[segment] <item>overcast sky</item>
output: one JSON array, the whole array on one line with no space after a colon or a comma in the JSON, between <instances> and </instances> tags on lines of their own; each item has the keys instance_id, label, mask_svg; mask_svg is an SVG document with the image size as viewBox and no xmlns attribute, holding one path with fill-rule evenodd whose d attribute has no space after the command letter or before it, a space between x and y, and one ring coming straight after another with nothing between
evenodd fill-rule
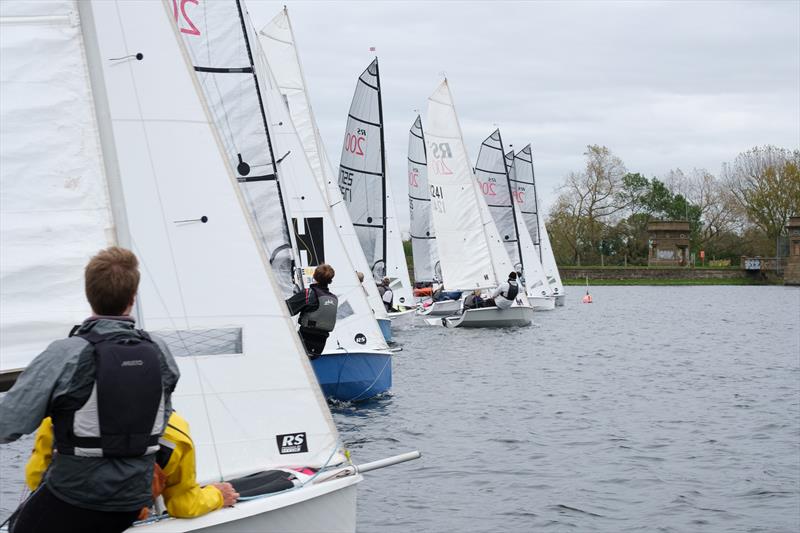
<instances>
[{"instance_id":1,"label":"overcast sky","mask_svg":"<svg viewBox=\"0 0 800 533\"><path fill-rule=\"evenodd\" d=\"M671 169L705 168L718 175L721 164L755 145L772 144L788 148L800 148L800 0L767 2L665 2L643 1L615 2L287 2L316 116L332 163L338 164L347 114L357 78L371 60L370 46L375 46L379 55L388 154L387 166L402 227L407 232L406 167L408 130L418 109L424 115L427 98L447 73L469 154L474 163L480 142L498 126L505 142L519 148L532 142L541 201L549 207L565 175L582 168L586 144L605 144L626 163L628 170L661 177ZM246 0L256 28L265 25L282 7L284 2Z\"/></svg>"}]
</instances>

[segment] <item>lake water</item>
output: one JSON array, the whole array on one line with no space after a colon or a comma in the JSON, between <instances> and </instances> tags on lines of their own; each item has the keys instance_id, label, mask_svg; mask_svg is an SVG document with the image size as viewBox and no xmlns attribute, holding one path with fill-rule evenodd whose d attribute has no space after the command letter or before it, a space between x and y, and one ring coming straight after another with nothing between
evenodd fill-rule
<instances>
[{"instance_id":1,"label":"lake water","mask_svg":"<svg viewBox=\"0 0 800 533\"><path fill-rule=\"evenodd\" d=\"M414 449L423 451L423 459L366 474L359 490L359 532L458 531L505 532L551 531L794 532L800 531L800 290L781 287L713 287L594 287L594 304L580 305L581 287L570 287L567 307L536 314L534 327L504 330L453 330L421 326L395 335L404 348L395 358L393 395L366 404L333 407L335 420L356 462L365 462ZM31 440L0 447L3 518L16 506L22 481L22 468Z\"/></svg>"}]
</instances>

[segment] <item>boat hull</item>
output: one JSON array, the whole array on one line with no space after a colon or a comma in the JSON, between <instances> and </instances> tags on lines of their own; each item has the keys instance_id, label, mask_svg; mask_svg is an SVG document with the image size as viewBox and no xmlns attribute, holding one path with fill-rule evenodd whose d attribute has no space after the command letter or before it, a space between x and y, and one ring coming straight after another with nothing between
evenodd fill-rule
<instances>
[{"instance_id":1,"label":"boat hull","mask_svg":"<svg viewBox=\"0 0 800 533\"><path fill-rule=\"evenodd\" d=\"M435 302L426 308L423 308L417 313L422 316L446 316L455 314L460 312L462 303L461 300L445 300L443 301Z\"/></svg>"},{"instance_id":2,"label":"boat hull","mask_svg":"<svg viewBox=\"0 0 800 533\"><path fill-rule=\"evenodd\" d=\"M406 329L412 326L416 310L412 309L398 312L392 312L388 313L391 324L392 331Z\"/></svg>"},{"instance_id":3,"label":"boat hull","mask_svg":"<svg viewBox=\"0 0 800 533\"><path fill-rule=\"evenodd\" d=\"M533 308L528 306L519 306L501 310L495 307L475 309L468 309L461 315L457 317L448 317L442 318L443 325L447 327L479 328L492 327L504 327L527 326L532 323L533 313Z\"/></svg>"},{"instance_id":4,"label":"boat hull","mask_svg":"<svg viewBox=\"0 0 800 533\"><path fill-rule=\"evenodd\" d=\"M551 310L555 309L556 305L556 297L552 296L547 297L539 296L533 296L535 297L528 296L529 302L535 311L540 311Z\"/></svg>"},{"instance_id":5,"label":"boat hull","mask_svg":"<svg viewBox=\"0 0 800 533\"><path fill-rule=\"evenodd\" d=\"M560 294L555 297L555 305L558 307L562 307L565 305L566 299L566 294Z\"/></svg>"},{"instance_id":6,"label":"boat hull","mask_svg":"<svg viewBox=\"0 0 800 533\"><path fill-rule=\"evenodd\" d=\"M384 338L386 342L393 343L392 327L392 323L391 319L387 318L376 318L377 321Z\"/></svg>"},{"instance_id":7,"label":"boat hull","mask_svg":"<svg viewBox=\"0 0 800 533\"><path fill-rule=\"evenodd\" d=\"M374 397L389 390L392 385L392 357L390 353L368 352L363 353L338 351L330 354L325 354L311 361L313 368L325 397L329 399L348 402L366 400Z\"/></svg>"},{"instance_id":8,"label":"boat hull","mask_svg":"<svg viewBox=\"0 0 800 533\"><path fill-rule=\"evenodd\" d=\"M312 531L354 533L356 528L357 483L364 478L359 475L346 478L331 480L261 498L237 503L233 508L227 508L193 519L168 519L152 523L134 526L128 529L125 533L186 533L191 532L214 533L301 533Z\"/></svg>"}]
</instances>

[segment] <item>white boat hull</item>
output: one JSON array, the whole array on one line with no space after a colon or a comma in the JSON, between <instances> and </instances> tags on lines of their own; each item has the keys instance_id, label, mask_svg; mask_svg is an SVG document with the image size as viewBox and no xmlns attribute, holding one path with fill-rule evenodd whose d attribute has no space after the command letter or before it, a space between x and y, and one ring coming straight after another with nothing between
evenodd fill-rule
<instances>
[{"instance_id":1,"label":"white boat hull","mask_svg":"<svg viewBox=\"0 0 800 533\"><path fill-rule=\"evenodd\" d=\"M194 519L167 519L152 523L134 526L128 529L125 533L181 533L192 532L215 533L304 533L315 531L354 533L356 529L356 515L357 485L363 478L360 474L314 484L261 498L238 503L233 508L226 508Z\"/></svg>"},{"instance_id":2,"label":"white boat hull","mask_svg":"<svg viewBox=\"0 0 800 533\"><path fill-rule=\"evenodd\" d=\"M532 322L533 314L533 308L529 306L516 306L506 309L501 309L494 307L489 308L469 309L459 316L442 318L442 323L447 327L465 327L469 328L502 327L529 326Z\"/></svg>"},{"instance_id":3,"label":"white boat hull","mask_svg":"<svg viewBox=\"0 0 800 533\"><path fill-rule=\"evenodd\" d=\"M426 308L421 308L418 312L419 315L426 316L446 316L455 314L460 312L462 304L461 300L442 300L444 301L435 302Z\"/></svg>"},{"instance_id":4,"label":"white boat hull","mask_svg":"<svg viewBox=\"0 0 800 533\"><path fill-rule=\"evenodd\" d=\"M553 310L556 306L556 296L550 296L548 297L544 296L528 296L529 302L535 311Z\"/></svg>"},{"instance_id":5,"label":"white boat hull","mask_svg":"<svg viewBox=\"0 0 800 533\"><path fill-rule=\"evenodd\" d=\"M565 305L566 299L566 294L560 294L555 297L555 305L558 307L562 307Z\"/></svg>"},{"instance_id":6,"label":"white boat hull","mask_svg":"<svg viewBox=\"0 0 800 533\"><path fill-rule=\"evenodd\" d=\"M397 312L391 312L387 314L391 321L392 330L400 330L409 328L413 325L413 321L416 311L415 309L408 310Z\"/></svg>"}]
</instances>

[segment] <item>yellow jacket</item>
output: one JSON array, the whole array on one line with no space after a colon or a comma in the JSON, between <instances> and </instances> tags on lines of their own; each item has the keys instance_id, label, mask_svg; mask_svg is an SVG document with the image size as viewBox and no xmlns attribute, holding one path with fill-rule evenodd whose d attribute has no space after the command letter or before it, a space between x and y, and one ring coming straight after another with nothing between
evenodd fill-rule
<instances>
[{"instance_id":1,"label":"yellow jacket","mask_svg":"<svg viewBox=\"0 0 800 533\"><path fill-rule=\"evenodd\" d=\"M160 441L161 448L158 454L158 460L166 479L166 486L162 494L168 511L171 516L179 518L187 518L196 517L221 508L223 504L223 497L221 492L213 486L200 487L196 480L195 455L187 421L173 411L168 421L168 425ZM53 427L51 418L47 417L42 422L35 435L34 449L26 466L26 482L31 491L35 490L41 482L53 456Z\"/></svg>"}]
</instances>

